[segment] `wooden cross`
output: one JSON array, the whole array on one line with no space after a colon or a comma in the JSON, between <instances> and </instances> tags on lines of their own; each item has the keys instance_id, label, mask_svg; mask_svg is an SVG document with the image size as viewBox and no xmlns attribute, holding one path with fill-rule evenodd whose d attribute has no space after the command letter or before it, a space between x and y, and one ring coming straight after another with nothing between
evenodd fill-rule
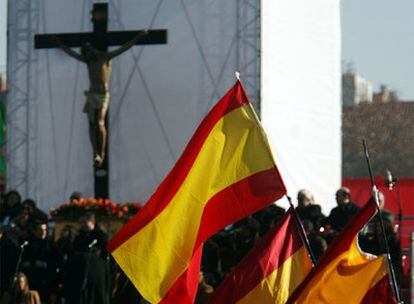
<instances>
[{"instance_id":1,"label":"wooden cross","mask_svg":"<svg viewBox=\"0 0 414 304\"><path fill-rule=\"evenodd\" d=\"M92 12L93 32L75 33L38 34L34 37L36 49L61 48L57 41L69 47L80 47L88 43L94 48L106 52L109 46L113 46L122 45L133 39L139 34L145 34L142 39L138 40L135 45L162 44L167 44L167 30L152 30L146 31L142 30L130 31L107 31L108 19L108 3L94 3ZM109 198L109 164L108 145L106 145L106 152L104 161L101 166L94 166L94 189L96 198ZM107 115L106 118L107 142L109 137L109 120Z\"/></svg>"}]
</instances>

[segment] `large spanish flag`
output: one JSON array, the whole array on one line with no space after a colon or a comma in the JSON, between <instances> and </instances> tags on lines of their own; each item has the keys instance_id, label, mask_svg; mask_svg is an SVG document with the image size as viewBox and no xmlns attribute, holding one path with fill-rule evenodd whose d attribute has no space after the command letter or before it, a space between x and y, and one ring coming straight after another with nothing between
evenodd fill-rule
<instances>
[{"instance_id":1,"label":"large spanish flag","mask_svg":"<svg viewBox=\"0 0 414 304\"><path fill-rule=\"evenodd\" d=\"M287 303L328 303L333 304L352 303L396 303L388 281L388 267L386 258L383 255L378 257L361 252L358 246L357 237L358 233L369 220L376 213L376 205L374 199L371 199L347 225L340 235L337 236L315 267L293 294Z\"/></svg>"},{"instance_id":2,"label":"large spanish flag","mask_svg":"<svg viewBox=\"0 0 414 304\"><path fill-rule=\"evenodd\" d=\"M168 297L169 302L183 303L190 302L193 295L179 301L173 300L175 295L182 297L182 293L198 286L196 276L200 257L200 247L207 238L227 225L248 215L272 203L285 194L285 187L273 159L265 137L241 83L238 81L213 108L201 123L174 167L146 204L119 232L109 243L108 248L117 262L144 298L153 303L157 303Z\"/></svg>"},{"instance_id":3,"label":"large spanish flag","mask_svg":"<svg viewBox=\"0 0 414 304\"><path fill-rule=\"evenodd\" d=\"M270 304L277 303L284 304L295 289L303 280L313 267L305 245L301 237L298 224L293 213L293 209L289 209L282 219L271 229L267 233L258 243L242 260L218 287L208 303L215 304L250 303Z\"/></svg>"}]
</instances>

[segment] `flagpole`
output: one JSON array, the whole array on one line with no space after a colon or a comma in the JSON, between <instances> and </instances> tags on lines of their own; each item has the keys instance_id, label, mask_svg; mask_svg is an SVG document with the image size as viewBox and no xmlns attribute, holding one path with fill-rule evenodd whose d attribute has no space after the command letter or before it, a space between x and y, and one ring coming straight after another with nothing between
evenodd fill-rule
<instances>
[{"instance_id":1,"label":"flagpole","mask_svg":"<svg viewBox=\"0 0 414 304\"><path fill-rule=\"evenodd\" d=\"M402 303L401 301L397 283L396 280L395 273L392 262L390 252L388 241L386 235L382 214L381 210L379 206L379 193L375 183L372 171L367 145L365 139L363 141L364 152L369 172L371 183L373 189L377 210L377 216L379 219L380 224L385 248L387 257L391 280L392 285L395 297L398 303Z\"/></svg>"},{"instance_id":2,"label":"flagpole","mask_svg":"<svg viewBox=\"0 0 414 304\"><path fill-rule=\"evenodd\" d=\"M257 115L250 101L246 106L245 102L243 105L245 108L248 115L252 118L259 130L262 136L262 138L269 153L273 160L274 160L273 154L266 134L258 116ZM292 212L295 219L299 228L299 233L303 243L304 243L313 264L314 265L316 264L316 260L305 233L302 223L299 218L291 201L291 199L287 194L286 196L292 208L293 212ZM238 82L241 84L240 73L236 70L235 75ZM242 89L243 91L243 86Z\"/></svg>"},{"instance_id":3,"label":"flagpole","mask_svg":"<svg viewBox=\"0 0 414 304\"><path fill-rule=\"evenodd\" d=\"M312 250L308 239L301 221L297 213L293 204L290 196L286 195L287 200L288 199L292 212L293 217L294 217L297 224L300 236L308 252L308 254L314 266L316 265L316 259Z\"/></svg>"}]
</instances>

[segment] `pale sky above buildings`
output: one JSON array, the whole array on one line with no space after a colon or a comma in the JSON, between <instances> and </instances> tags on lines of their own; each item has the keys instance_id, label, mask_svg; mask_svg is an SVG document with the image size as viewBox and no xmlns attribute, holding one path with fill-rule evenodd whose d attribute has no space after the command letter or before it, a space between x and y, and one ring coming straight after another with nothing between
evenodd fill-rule
<instances>
[{"instance_id":1,"label":"pale sky above buildings","mask_svg":"<svg viewBox=\"0 0 414 304\"><path fill-rule=\"evenodd\" d=\"M380 84L385 84L399 93L401 99L414 101L414 20L413 16L414 8L414 0L342 0L342 61L353 63L354 71L374 83L377 90Z\"/></svg>"},{"instance_id":2,"label":"pale sky above buildings","mask_svg":"<svg viewBox=\"0 0 414 304\"><path fill-rule=\"evenodd\" d=\"M414 100L414 19L412 15L414 11L414 0L342 0L342 61L352 64L354 71L374 83L376 89L381 84L386 84L392 89L397 90L401 98L407 100ZM7 9L6 0L0 0L0 73L4 73L6 69L6 33L7 21L6 15Z\"/></svg>"}]
</instances>

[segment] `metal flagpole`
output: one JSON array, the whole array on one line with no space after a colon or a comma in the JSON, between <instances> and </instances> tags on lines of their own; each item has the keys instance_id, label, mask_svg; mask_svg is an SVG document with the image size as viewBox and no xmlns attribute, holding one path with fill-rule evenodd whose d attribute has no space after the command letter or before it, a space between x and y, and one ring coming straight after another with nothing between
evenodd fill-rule
<instances>
[{"instance_id":1,"label":"metal flagpole","mask_svg":"<svg viewBox=\"0 0 414 304\"><path fill-rule=\"evenodd\" d=\"M310 257L314 266L316 265L316 259L312 250L308 239L301 221L297 213L293 204L290 196L286 195L286 197L288 200L292 211L291 211L294 218L298 227L299 233L303 243L304 243Z\"/></svg>"},{"instance_id":2,"label":"metal flagpole","mask_svg":"<svg viewBox=\"0 0 414 304\"><path fill-rule=\"evenodd\" d=\"M266 134L258 117L253 107L250 102L242 105L245 107L247 113L250 117L256 124L262 136L262 138L271 157L274 161L274 158ZM299 232L302 240L305 245L309 255L312 261L313 265L315 265L316 261L305 233L303 227L302 223L299 218L295 210L290 197L286 195L287 198L292 208L293 215L299 228ZM240 73L236 71L235 74L236 79L241 83L240 77Z\"/></svg>"},{"instance_id":3,"label":"metal flagpole","mask_svg":"<svg viewBox=\"0 0 414 304\"><path fill-rule=\"evenodd\" d=\"M390 274L393 291L395 296L398 303L402 303L401 301L397 283L396 280L395 273L392 262L389 247L388 241L387 239L381 210L379 206L379 193L374 181L368 150L365 139L364 138L363 144L365 155L369 172L371 183L373 190L377 208L377 216L379 219L380 224L383 238L384 245L386 252Z\"/></svg>"}]
</instances>

